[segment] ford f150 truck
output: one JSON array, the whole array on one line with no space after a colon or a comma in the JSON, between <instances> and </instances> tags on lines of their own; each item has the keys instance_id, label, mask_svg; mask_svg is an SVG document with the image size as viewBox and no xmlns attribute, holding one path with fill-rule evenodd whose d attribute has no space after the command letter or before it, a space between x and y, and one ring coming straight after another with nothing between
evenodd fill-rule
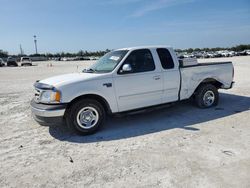
<instances>
[{"instance_id":1,"label":"ford f150 truck","mask_svg":"<svg viewBox=\"0 0 250 188\"><path fill-rule=\"evenodd\" d=\"M80 134L90 134L95 132L104 122L106 115L140 109L178 101L193 98L199 108L208 108L217 105L219 98L218 89L228 89L232 87L233 83L234 70L231 62L205 63L200 64L196 63L187 63L183 60L178 59L175 52L172 48L163 46L147 46L145 47L139 47L125 48L112 51L105 55L93 65L81 73L75 73L57 76L39 81L34 84L35 90L35 96L31 103L31 108L35 119L39 122L54 122L59 118L66 120L67 125Z\"/></svg>"}]
</instances>

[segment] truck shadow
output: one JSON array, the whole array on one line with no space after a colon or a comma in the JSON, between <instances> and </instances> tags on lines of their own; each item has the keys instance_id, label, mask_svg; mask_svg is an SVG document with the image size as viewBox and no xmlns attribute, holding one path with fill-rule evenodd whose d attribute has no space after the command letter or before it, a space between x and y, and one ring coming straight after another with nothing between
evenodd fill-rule
<instances>
[{"instance_id":1,"label":"truck shadow","mask_svg":"<svg viewBox=\"0 0 250 188\"><path fill-rule=\"evenodd\" d=\"M191 102L187 101L181 102L171 107L140 114L120 117L110 117L104 126L100 131L93 135L85 136L80 136L70 132L69 131L66 126L58 125L51 125L49 128L49 133L55 138L59 140L64 141L79 143L87 143L104 141L117 140L121 139L134 137L164 131L171 129L175 129L179 128L184 129L188 131L199 131L199 129L194 125L198 124L201 126L205 126L205 124L200 124L203 123L214 120L229 116L249 110L250 110L250 97L228 94L224 93L220 93L220 101L218 106L213 108L205 109L200 109L191 104ZM229 124L228 126L233 126Z\"/></svg>"}]
</instances>

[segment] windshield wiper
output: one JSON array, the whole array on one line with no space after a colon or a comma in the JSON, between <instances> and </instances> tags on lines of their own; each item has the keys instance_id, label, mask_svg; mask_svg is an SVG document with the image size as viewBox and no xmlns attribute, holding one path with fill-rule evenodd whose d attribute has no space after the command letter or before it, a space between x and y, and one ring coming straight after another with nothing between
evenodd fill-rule
<instances>
[{"instance_id":1,"label":"windshield wiper","mask_svg":"<svg viewBox=\"0 0 250 188\"><path fill-rule=\"evenodd\" d=\"M85 69L82 71L88 73L92 73L96 72L94 69L90 68L89 69Z\"/></svg>"}]
</instances>

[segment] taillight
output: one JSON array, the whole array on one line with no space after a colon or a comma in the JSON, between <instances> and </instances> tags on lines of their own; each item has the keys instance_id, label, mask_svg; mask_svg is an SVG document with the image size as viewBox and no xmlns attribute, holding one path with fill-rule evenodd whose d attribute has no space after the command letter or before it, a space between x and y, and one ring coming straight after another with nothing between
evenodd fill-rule
<instances>
[{"instance_id":1,"label":"taillight","mask_svg":"<svg viewBox=\"0 0 250 188\"><path fill-rule=\"evenodd\" d=\"M232 74L232 78L234 78L234 68L233 66Z\"/></svg>"}]
</instances>

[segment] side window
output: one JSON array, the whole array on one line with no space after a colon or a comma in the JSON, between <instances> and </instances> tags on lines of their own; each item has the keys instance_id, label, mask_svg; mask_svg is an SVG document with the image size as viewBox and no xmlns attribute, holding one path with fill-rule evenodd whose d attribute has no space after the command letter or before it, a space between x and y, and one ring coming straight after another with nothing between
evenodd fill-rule
<instances>
[{"instance_id":1,"label":"side window","mask_svg":"<svg viewBox=\"0 0 250 188\"><path fill-rule=\"evenodd\" d=\"M159 57L161 62L162 67L165 69L170 69L174 68L174 63L172 57L170 53L167 49L163 48L158 48L157 51Z\"/></svg>"},{"instance_id":2,"label":"side window","mask_svg":"<svg viewBox=\"0 0 250 188\"><path fill-rule=\"evenodd\" d=\"M151 53L149 49L138 49L140 50L135 50L130 53L130 54L124 62L123 65L125 64L129 64L131 66L132 70L129 72L126 73L135 73L151 71L155 70L155 66L153 58ZM123 73L120 71L119 71L120 73L125 74L126 74L125 72Z\"/></svg>"}]
</instances>

